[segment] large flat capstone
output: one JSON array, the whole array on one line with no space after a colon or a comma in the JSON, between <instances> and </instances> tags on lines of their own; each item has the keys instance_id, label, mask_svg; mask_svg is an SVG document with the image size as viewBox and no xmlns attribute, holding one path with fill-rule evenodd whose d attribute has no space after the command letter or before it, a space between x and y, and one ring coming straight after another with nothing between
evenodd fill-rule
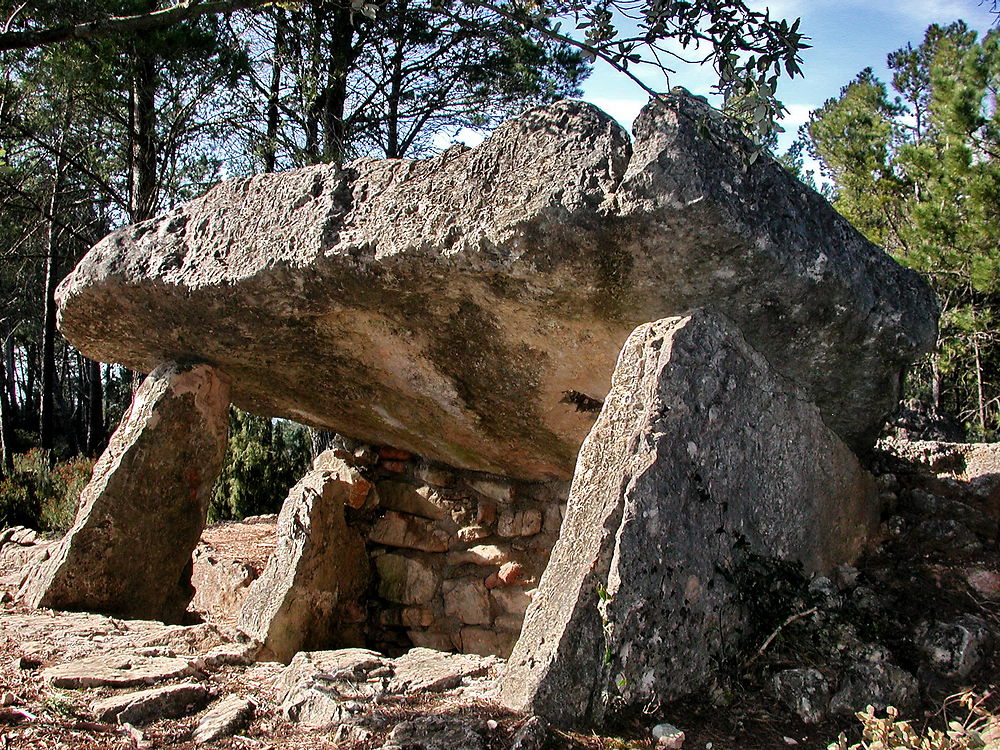
<instances>
[{"instance_id":1,"label":"large flat capstone","mask_svg":"<svg viewBox=\"0 0 1000 750\"><path fill-rule=\"evenodd\" d=\"M665 96L647 106L634 126L634 143L609 116L587 103L567 101L529 111L504 125L475 150L453 148L431 160L360 160L343 168L327 165L227 182L162 217L117 231L95 246L58 290L62 333L88 356L146 372L164 361L193 358L212 363L232 377L236 405L259 414L282 416L379 444L393 445L453 466L530 479L567 478L606 391L620 348L635 326L706 305L727 315L778 373L793 380L819 407L825 422L855 449L868 446L898 397L901 373L935 338L937 309L928 286L862 237L821 198L768 158L752 159L751 145L691 96Z\"/></svg>"},{"instance_id":2,"label":"large flat capstone","mask_svg":"<svg viewBox=\"0 0 1000 750\"><path fill-rule=\"evenodd\" d=\"M753 616L755 569L775 561L799 561L808 570L824 570L857 556L879 521L873 481L846 445L822 421L817 409L749 347L739 330L719 315L699 311L639 327L624 346L602 414L581 449L561 534L526 615L524 626L501 680L501 699L509 706L564 724L599 723L617 712L637 712L650 703L665 702L700 689L724 661L743 661L763 638L744 629Z\"/></svg>"}]
</instances>

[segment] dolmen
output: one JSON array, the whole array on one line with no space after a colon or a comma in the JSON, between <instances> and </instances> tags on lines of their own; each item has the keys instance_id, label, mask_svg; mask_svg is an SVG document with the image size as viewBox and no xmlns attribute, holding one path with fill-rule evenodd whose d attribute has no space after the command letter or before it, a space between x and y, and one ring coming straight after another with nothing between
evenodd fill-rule
<instances>
[{"instance_id":1,"label":"dolmen","mask_svg":"<svg viewBox=\"0 0 1000 750\"><path fill-rule=\"evenodd\" d=\"M864 238L822 198L758 149L701 99L674 93L649 102L629 135L609 116L586 102L564 101L534 109L502 125L478 148L454 147L429 160L361 160L228 181L163 216L115 231L93 248L58 289L60 329L86 356L150 373L86 492L74 529L21 593L29 603L154 618L177 617L185 603L185 576L206 510L205 492L222 463L228 403L260 415L295 420L451 473L468 492L425 492L405 507L357 488L379 487L363 450L339 452L293 489L279 525L286 551L247 600L242 618L285 661L318 633L364 640L366 591L401 601L418 624L461 616L469 633L437 647L510 653L500 688L502 702L563 724L598 723L706 685L721 654L744 648L739 570L757 557L795 562L819 572L857 557L878 523L879 510L863 458L898 401L905 369L936 341L938 308L928 285ZM508 554L533 553L541 563L518 572L524 603L505 612L517 642L486 638L498 618L498 582ZM560 505L550 538L546 512L523 505L540 496ZM385 557L385 543L406 550L403 562ZM348 541L307 539L309 527ZM150 541L171 534L170 553Z\"/></svg>"}]
</instances>

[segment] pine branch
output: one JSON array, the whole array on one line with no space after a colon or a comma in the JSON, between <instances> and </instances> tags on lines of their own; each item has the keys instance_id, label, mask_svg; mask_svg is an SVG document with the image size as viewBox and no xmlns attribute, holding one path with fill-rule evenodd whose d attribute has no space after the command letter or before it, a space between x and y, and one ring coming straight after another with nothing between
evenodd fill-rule
<instances>
[{"instance_id":1,"label":"pine branch","mask_svg":"<svg viewBox=\"0 0 1000 750\"><path fill-rule=\"evenodd\" d=\"M154 30L168 27L182 21L210 14L228 13L233 11L270 5L275 0L182 0L170 7L132 16L115 16L88 22L19 31L6 31L0 34L0 51L35 48L43 45L81 39L108 37Z\"/></svg>"}]
</instances>

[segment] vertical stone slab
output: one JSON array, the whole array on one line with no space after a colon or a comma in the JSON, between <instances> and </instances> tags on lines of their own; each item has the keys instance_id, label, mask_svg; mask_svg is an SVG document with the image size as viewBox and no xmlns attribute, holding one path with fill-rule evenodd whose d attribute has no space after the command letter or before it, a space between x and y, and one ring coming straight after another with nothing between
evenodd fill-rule
<instances>
[{"instance_id":1,"label":"vertical stone slab","mask_svg":"<svg viewBox=\"0 0 1000 750\"><path fill-rule=\"evenodd\" d=\"M822 421L819 410L748 345L740 332L719 315L701 311L637 327L622 350L607 401L580 453L562 531L501 682L501 700L514 709L532 711L560 724L599 723L615 712L630 712L698 690L722 657L731 658L749 645L742 636L741 573L754 556L801 561L807 570L821 570L855 557L878 521L873 482L852 453Z\"/></svg>"},{"instance_id":2,"label":"vertical stone slab","mask_svg":"<svg viewBox=\"0 0 1000 750\"><path fill-rule=\"evenodd\" d=\"M30 606L96 612L128 618L179 622L193 594L190 579L193 552L205 523L211 490L224 461L228 432L229 378L212 366L169 363L157 367L141 385L125 418L95 466L92 479L83 492L75 523L51 558L34 570L19 595Z\"/></svg>"},{"instance_id":3,"label":"vertical stone slab","mask_svg":"<svg viewBox=\"0 0 1000 750\"><path fill-rule=\"evenodd\" d=\"M366 618L364 596L368 583L370 565L362 536L346 524L344 506L357 497L359 484L365 481L328 450L316 459L313 469L291 489L278 517L277 545L260 577L251 586L240 613L239 628L263 643L266 653L287 664L298 651L363 645L363 624Z\"/></svg>"}]
</instances>

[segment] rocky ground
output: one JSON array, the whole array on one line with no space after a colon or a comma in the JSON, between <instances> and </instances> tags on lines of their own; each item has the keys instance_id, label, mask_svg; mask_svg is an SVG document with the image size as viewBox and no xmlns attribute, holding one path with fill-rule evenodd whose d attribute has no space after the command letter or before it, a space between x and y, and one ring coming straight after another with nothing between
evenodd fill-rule
<instances>
[{"instance_id":1,"label":"rocky ground","mask_svg":"<svg viewBox=\"0 0 1000 750\"><path fill-rule=\"evenodd\" d=\"M558 732L529 717L513 714L490 701L502 660L417 649L395 660L360 649L299 655L289 666L253 660L257 647L233 628L229 613L248 583L260 573L273 545L273 518L208 528L200 552L202 623L182 626L22 608L11 597L28 566L46 552L46 541L25 530L3 532L0 543L0 748L184 748L200 746L283 749L346 746L394 750L416 746L468 750L530 750L544 745L603 748L652 746L651 728L665 720L685 731L684 748L765 750L793 746L822 749L842 731L857 742L859 725L852 713L868 704L895 705L918 726L956 716L948 697L968 690L987 695L1000 673L996 644L1000 628L1000 555L997 544L1000 492L1000 448L895 440L884 443L872 461L884 507L881 541L856 567L843 566L828 577L806 579L795 567L764 560L745 574L743 607L751 614L747 654L719 666L719 679L705 694L677 703L656 706L606 735Z\"/></svg>"}]
</instances>

